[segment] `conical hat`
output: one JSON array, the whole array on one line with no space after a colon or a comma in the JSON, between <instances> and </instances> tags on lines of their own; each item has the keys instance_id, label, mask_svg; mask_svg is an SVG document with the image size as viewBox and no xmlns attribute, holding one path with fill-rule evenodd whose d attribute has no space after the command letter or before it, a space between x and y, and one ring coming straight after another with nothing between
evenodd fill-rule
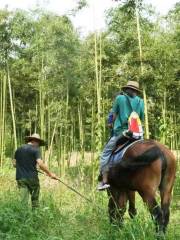
<instances>
[{"instance_id":1,"label":"conical hat","mask_svg":"<svg viewBox=\"0 0 180 240\"><path fill-rule=\"evenodd\" d=\"M45 141L42 139L41 139L39 134L35 133L30 136L26 136L25 139L26 142L33 140L35 140L39 142L40 144L40 146L44 146L45 145Z\"/></svg>"}]
</instances>

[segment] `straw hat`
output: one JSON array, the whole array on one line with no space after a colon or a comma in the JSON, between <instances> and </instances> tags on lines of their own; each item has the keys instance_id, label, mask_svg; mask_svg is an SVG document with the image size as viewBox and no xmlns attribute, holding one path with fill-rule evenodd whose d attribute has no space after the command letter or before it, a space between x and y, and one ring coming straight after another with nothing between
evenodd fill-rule
<instances>
[{"instance_id":1,"label":"straw hat","mask_svg":"<svg viewBox=\"0 0 180 240\"><path fill-rule=\"evenodd\" d=\"M26 136L25 139L26 142L33 140L38 141L40 146L44 146L45 145L45 141L41 139L39 134L35 133L30 136Z\"/></svg>"},{"instance_id":2,"label":"straw hat","mask_svg":"<svg viewBox=\"0 0 180 240\"><path fill-rule=\"evenodd\" d=\"M139 92L141 91L139 87L139 83L136 81L128 81L127 85L121 88L124 90L127 88L133 89Z\"/></svg>"}]
</instances>

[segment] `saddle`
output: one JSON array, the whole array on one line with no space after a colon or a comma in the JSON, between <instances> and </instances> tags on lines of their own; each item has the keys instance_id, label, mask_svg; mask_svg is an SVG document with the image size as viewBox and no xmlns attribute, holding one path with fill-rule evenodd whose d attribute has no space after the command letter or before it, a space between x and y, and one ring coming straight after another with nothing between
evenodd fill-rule
<instances>
[{"instance_id":1,"label":"saddle","mask_svg":"<svg viewBox=\"0 0 180 240\"><path fill-rule=\"evenodd\" d=\"M112 154L115 154L120 151L124 149L124 148L132 143L138 139L131 138L133 137L130 136L124 135L117 141L116 146L112 152Z\"/></svg>"},{"instance_id":2,"label":"saddle","mask_svg":"<svg viewBox=\"0 0 180 240\"><path fill-rule=\"evenodd\" d=\"M122 136L117 142L116 146L111 155L109 161L110 166L113 166L121 161L124 155L128 148L132 145L137 141L139 141L139 139L135 139L130 137L124 136Z\"/></svg>"}]
</instances>

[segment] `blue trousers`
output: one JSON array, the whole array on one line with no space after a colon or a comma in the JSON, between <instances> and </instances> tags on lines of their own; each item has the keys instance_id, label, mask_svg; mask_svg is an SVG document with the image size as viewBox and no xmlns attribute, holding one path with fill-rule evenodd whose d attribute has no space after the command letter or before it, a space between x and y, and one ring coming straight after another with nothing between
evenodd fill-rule
<instances>
[{"instance_id":1,"label":"blue trousers","mask_svg":"<svg viewBox=\"0 0 180 240\"><path fill-rule=\"evenodd\" d=\"M121 137L123 135L118 135L120 136L112 136L109 140L107 144L105 146L100 158L100 171L102 174L106 172L108 172L109 168L109 160L113 150L115 147L117 142Z\"/></svg>"}]
</instances>

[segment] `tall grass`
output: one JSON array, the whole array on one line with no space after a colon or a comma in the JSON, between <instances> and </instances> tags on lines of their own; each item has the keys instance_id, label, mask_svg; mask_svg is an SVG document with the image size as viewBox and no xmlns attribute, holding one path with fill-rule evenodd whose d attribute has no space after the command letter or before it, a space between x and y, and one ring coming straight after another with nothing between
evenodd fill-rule
<instances>
[{"instance_id":1,"label":"tall grass","mask_svg":"<svg viewBox=\"0 0 180 240\"><path fill-rule=\"evenodd\" d=\"M14 181L12 174L8 173L0 177L0 239L7 240L78 240L111 240L115 239L140 240L155 240L154 225L149 215L140 198L137 196L137 202L138 216L132 221L126 213L124 227L121 229L116 226L116 224L112 225L109 223L107 211L107 201L108 201L106 193L95 193L94 204L99 205L102 210L95 209L93 205L88 203L60 184L43 176L40 177L42 189L41 194L41 207L32 213L30 206L26 209L19 203L18 194L18 190ZM180 235L180 230L178 227L178 223L180 219L178 210L179 198L175 198L172 205L171 215L171 219L166 238L168 240L179 239ZM82 185L79 190L90 198L92 194L91 186L86 187ZM74 185L77 189L78 186L72 177L69 174L69 184ZM178 176L175 189L176 191L180 183L180 179Z\"/></svg>"}]
</instances>

